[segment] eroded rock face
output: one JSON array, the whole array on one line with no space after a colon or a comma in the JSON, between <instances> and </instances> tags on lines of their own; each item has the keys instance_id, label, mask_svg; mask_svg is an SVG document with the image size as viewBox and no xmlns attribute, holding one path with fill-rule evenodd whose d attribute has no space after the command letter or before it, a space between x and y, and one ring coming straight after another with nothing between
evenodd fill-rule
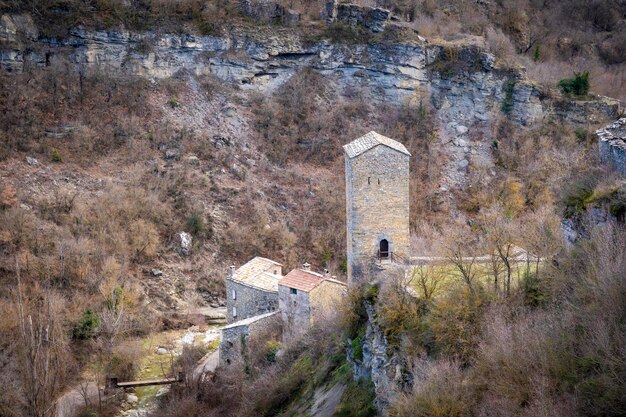
<instances>
[{"instance_id":1,"label":"eroded rock face","mask_svg":"<svg viewBox=\"0 0 626 417\"><path fill-rule=\"evenodd\" d=\"M597 131L600 155L602 161L610 165L626 179L626 118L622 118L611 124Z\"/></svg>"},{"instance_id":2,"label":"eroded rock face","mask_svg":"<svg viewBox=\"0 0 626 417\"><path fill-rule=\"evenodd\" d=\"M153 78L167 78L182 72L198 75L211 75L247 90L265 93L274 91L302 69L312 69L326 76L339 93L360 90L367 100L401 105L407 103L424 103L434 107L439 124L438 138L449 158L445 165L441 191L463 187L467 179L467 171L473 167L480 167L491 173L493 162L489 148L492 141L490 136L492 122L503 116L503 103L507 106L507 117L520 125L530 126L545 119L554 118L573 124L599 123L617 118L618 102L607 100L576 102L554 100L526 78L522 69L505 67L479 45L434 45L422 40L380 44L331 43L327 39L309 43L299 31L288 28L234 28L220 36L203 36L120 31L92 31L76 27L66 39L41 38L26 18L6 15L0 19L0 68L10 72L20 72L27 67L64 65L68 61L81 71L100 71ZM348 18L367 24L369 18L357 17L346 11ZM254 5L269 4L264 0L243 1L254 9ZM342 5L332 2L332 11L337 19Z\"/></svg>"},{"instance_id":3,"label":"eroded rock face","mask_svg":"<svg viewBox=\"0 0 626 417\"><path fill-rule=\"evenodd\" d=\"M366 309L368 317L368 321L365 335L363 339L362 348L363 355L362 359L355 359L352 350L348 348L348 359L353 363L353 371L355 378L363 378L371 380L373 383L376 396L374 403L382 415L387 415L386 408L399 393L399 384L402 379L400 368L402 368L396 356L388 357L389 346L387 340L380 327L375 320L376 315L374 309L370 304L366 304Z\"/></svg>"},{"instance_id":4,"label":"eroded rock face","mask_svg":"<svg viewBox=\"0 0 626 417\"><path fill-rule=\"evenodd\" d=\"M300 15L293 10L287 9L277 2L273 0L240 0L239 4L243 15L261 22L266 22L283 21L290 25L295 25L300 19Z\"/></svg>"},{"instance_id":5,"label":"eroded rock face","mask_svg":"<svg viewBox=\"0 0 626 417\"><path fill-rule=\"evenodd\" d=\"M364 28L374 32L383 32L387 23L391 16L391 11L384 9L365 6L343 2L336 0L329 0L326 5L327 20L332 23L337 22L347 25L354 29L359 28Z\"/></svg>"}]
</instances>

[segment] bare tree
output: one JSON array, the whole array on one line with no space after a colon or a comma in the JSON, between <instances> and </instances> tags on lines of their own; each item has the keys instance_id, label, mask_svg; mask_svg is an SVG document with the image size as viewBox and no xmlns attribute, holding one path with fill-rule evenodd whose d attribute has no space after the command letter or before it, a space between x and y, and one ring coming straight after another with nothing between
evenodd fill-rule
<instances>
[{"instance_id":1,"label":"bare tree","mask_svg":"<svg viewBox=\"0 0 626 417\"><path fill-rule=\"evenodd\" d=\"M30 299L24 294L20 274L19 263L16 259L17 292L16 299L17 312L19 319L19 328L17 350L21 383L24 395L26 415L34 417L54 417L56 410L56 400L68 365L67 344L61 324L59 319L60 301L47 292L42 291Z\"/></svg>"},{"instance_id":2,"label":"bare tree","mask_svg":"<svg viewBox=\"0 0 626 417\"><path fill-rule=\"evenodd\" d=\"M124 300L123 291L119 286L111 291L106 300L105 305L100 314L100 318L99 337L102 342L104 350L107 354L111 354L113 350L114 345L117 338L126 328L127 321L124 309Z\"/></svg>"},{"instance_id":3,"label":"bare tree","mask_svg":"<svg viewBox=\"0 0 626 417\"><path fill-rule=\"evenodd\" d=\"M522 222L523 226L522 228L525 241L528 250L534 255L535 267L535 272L539 277L539 269L541 261L549 262L563 247L563 238L560 225L560 219L554 212L552 207L543 207L536 211L527 213L523 218Z\"/></svg>"},{"instance_id":4,"label":"bare tree","mask_svg":"<svg viewBox=\"0 0 626 417\"><path fill-rule=\"evenodd\" d=\"M517 223L512 217L505 214L505 209L501 205L497 204L482 213L482 226L486 237L485 243L493 257L497 257L499 261L492 261L492 268L496 268L498 262L503 265L506 273L505 290L507 298L510 294L513 262L515 245L514 242L516 237Z\"/></svg>"},{"instance_id":5,"label":"bare tree","mask_svg":"<svg viewBox=\"0 0 626 417\"><path fill-rule=\"evenodd\" d=\"M424 300L429 301L433 299L440 289L442 281L442 274L438 272L437 268L431 265L420 265L412 269L411 276L411 282L420 290Z\"/></svg>"},{"instance_id":6,"label":"bare tree","mask_svg":"<svg viewBox=\"0 0 626 417\"><path fill-rule=\"evenodd\" d=\"M447 231L444 246L445 256L450 265L453 267L453 274L461 279L467 287L470 292L471 298L475 298L476 294L475 284L480 274L477 256L478 242L476 234L457 225Z\"/></svg>"}]
</instances>

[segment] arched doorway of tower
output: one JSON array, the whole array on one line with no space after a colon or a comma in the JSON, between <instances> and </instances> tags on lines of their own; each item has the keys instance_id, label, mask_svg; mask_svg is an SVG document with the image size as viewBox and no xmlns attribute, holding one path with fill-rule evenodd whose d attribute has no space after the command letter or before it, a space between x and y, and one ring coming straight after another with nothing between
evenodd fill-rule
<instances>
[{"instance_id":1,"label":"arched doorway of tower","mask_svg":"<svg viewBox=\"0 0 626 417\"><path fill-rule=\"evenodd\" d=\"M389 248L389 243L387 239L382 239L379 244L379 258L383 259L387 259L390 255Z\"/></svg>"}]
</instances>

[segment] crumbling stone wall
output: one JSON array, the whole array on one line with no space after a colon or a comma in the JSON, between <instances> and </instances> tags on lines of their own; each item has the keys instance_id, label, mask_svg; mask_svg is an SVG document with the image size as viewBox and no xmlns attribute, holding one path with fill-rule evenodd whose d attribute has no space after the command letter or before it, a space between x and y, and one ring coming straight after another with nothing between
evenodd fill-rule
<instances>
[{"instance_id":1,"label":"crumbling stone wall","mask_svg":"<svg viewBox=\"0 0 626 417\"><path fill-rule=\"evenodd\" d=\"M626 178L626 118L621 118L616 122L597 131L600 155L601 161L612 166L619 173Z\"/></svg>"},{"instance_id":2,"label":"crumbling stone wall","mask_svg":"<svg viewBox=\"0 0 626 417\"><path fill-rule=\"evenodd\" d=\"M222 330L219 359L220 366L225 366L237 363L245 362L248 351L248 343L251 337L262 334L266 334L269 336L277 337L280 332L280 322L277 310L276 312L260 315L235 322L226 326Z\"/></svg>"},{"instance_id":3,"label":"crumbling stone wall","mask_svg":"<svg viewBox=\"0 0 626 417\"><path fill-rule=\"evenodd\" d=\"M278 310L278 293L274 291L269 291L247 285L227 278L226 280L227 302L227 322L231 323ZM237 313L235 318L233 308L235 308Z\"/></svg>"},{"instance_id":4,"label":"crumbling stone wall","mask_svg":"<svg viewBox=\"0 0 626 417\"><path fill-rule=\"evenodd\" d=\"M409 156L384 145L379 145L351 159L346 155L345 163L347 222L347 258L349 283L362 280L376 259L381 239L386 239L389 243L389 250L398 256L407 259L409 251Z\"/></svg>"}]
</instances>

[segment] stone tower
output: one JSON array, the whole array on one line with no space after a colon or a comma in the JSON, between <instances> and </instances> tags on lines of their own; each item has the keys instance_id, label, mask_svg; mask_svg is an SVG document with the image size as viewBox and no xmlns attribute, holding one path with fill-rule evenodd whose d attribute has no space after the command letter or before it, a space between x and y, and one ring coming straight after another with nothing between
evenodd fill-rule
<instances>
[{"instance_id":1,"label":"stone tower","mask_svg":"<svg viewBox=\"0 0 626 417\"><path fill-rule=\"evenodd\" d=\"M373 267L375 263L401 261L407 261L409 252L409 166L410 154L401 143L372 131L344 146L345 157L347 232L347 249L348 283L360 282Z\"/></svg>"}]
</instances>

